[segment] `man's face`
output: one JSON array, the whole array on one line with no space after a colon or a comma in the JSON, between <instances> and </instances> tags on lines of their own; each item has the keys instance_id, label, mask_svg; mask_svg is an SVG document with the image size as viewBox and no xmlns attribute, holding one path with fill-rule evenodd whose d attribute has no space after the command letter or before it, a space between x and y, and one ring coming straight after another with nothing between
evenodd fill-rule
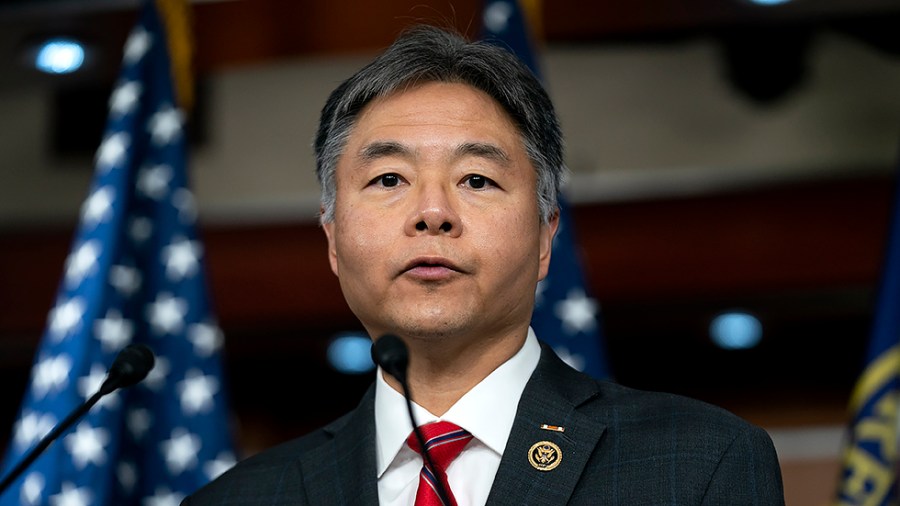
<instances>
[{"instance_id":1,"label":"man's face","mask_svg":"<svg viewBox=\"0 0 900 506\"><path fill-rule=\"evenodd\" d=\"M477 339L521 330L530 320L536 283L546 275L549 263L551 242L557 223L541 224L537 205L535 173L516 128L503 109L485 93L463 84L428 83L371 102L360 114L337 165L335 220L324 225L331 267L339 279L346 301L373 338L389 332L412 338L439 338L459 335Z\"/></svg>"}]
</instances>

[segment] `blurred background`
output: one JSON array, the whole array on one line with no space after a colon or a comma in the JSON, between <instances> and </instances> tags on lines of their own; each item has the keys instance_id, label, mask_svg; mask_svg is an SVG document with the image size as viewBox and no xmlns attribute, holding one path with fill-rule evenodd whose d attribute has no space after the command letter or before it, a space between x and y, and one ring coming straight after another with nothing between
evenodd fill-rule
<instances>
[{"instance_id":1,"label":"blurred background","mask_svg":"<svg viewBox=\"0 0 900 506\"><path fill-rule=\"evenodd\" d=\"M862 369L884 257L900 146L900 2L883 0L641 0L593 2L558 0L541 5L534 53L563 125L572 176L566 188L575 240L591 295L599 302L598 319L606 357L616 381L634 387L686 394L720 405L769 430L782 460L788 504L826 504L834 492L850 394ZM194 1L196 104L190 123L190 179L196 195L213 306L225 338L226 390L245 455L311 430L353 407L372 379L372 370L342 371L327 357L334 339L362 330L345 304L327 262L324 237L317 225L318 195L311 144L320 108L331 90L414 21L437 22L475 36L483 24L481 0L386 0L379 2L266 0ZM136 16L137 2L122 0L1 0L0 5L0 259L0 435L10 433L66 259L90 179L124 42ZM62 36L80 39L86 49L82 68L72 73L45 73L33 65L41 42Z\"/></svg>"}]
</instances>

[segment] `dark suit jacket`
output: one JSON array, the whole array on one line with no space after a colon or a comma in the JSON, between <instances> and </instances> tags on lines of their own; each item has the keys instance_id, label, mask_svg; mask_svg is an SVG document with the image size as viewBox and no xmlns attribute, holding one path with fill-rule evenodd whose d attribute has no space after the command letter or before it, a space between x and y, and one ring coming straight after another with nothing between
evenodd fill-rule
<instances>
[{"instance_id":1,"label":"dark suit jacket","mask_svg":"<svg viewBox=\"0 0 900 506\"><path fill-rule=\"evenodd\" d=\"M542 345L541 360L523 392L512 431L487 503L491 505L755 505L784 505L782 478L774 447L766 432L717 407L676 395L640 391L605 382L598 382L564 364L546 345ZM183 506L228 505L378 505L376 474L374 411L374 388L369 389L356 409L322 429L250 457L184 501ZM538 441L552 441L561 449L561 463L551 471L539 471L527 462L531 446ZM563 433L540 429L542 423L566 428Z\"/></svg>"}]
</instances>

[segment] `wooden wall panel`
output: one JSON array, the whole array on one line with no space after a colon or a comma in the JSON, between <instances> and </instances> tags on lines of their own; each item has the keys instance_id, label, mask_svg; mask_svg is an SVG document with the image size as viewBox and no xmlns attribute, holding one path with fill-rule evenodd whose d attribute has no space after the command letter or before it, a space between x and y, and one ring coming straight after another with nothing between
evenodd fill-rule
<instances>
[{"instance_id":1,"label":"wooden wall panel","mask_svg":"<svg viewBox=\"0 0 900 506\"><path fill-rule=\"evenodd\" d=\"M791 290L818 290L838 286L849 286L872 282L880 268L890 211L891 182L883 177L857 180L834 180L805 185L790 185L688 199L579 206L574 210L578 235L593 287L601 300L635 300L651 298L769 293Z\"/></svg>"}]
</instances>

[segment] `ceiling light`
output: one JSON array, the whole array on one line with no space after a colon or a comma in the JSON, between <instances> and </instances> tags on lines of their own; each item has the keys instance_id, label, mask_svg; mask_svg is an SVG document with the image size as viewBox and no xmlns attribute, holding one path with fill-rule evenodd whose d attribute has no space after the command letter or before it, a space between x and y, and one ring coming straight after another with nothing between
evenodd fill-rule
<instances>
[{"instance_id":1,"label":"ceiling light","mask_svg":"<svg viewBox=\"0 0 900 506\"><path fill-rule=\"evenodd\" d=\"M65 74L74 72L83 66L85 58L85 50L83 45L77 40L66 38L54 38L46 41L38 48L34 63L35 67L42 72L53 74Z\"/></svg>"},{"instance_id":2,"label":"ceiling light","mask_svg":"<svg viewBox=\"0 0 900 506\"><path fill-rule=\"evenodd\" d=\"M329 345L327 351L328 361L334 369L345 374L361 374L373 370L375 366L371 357L371 340L367 335L347 333L336 337Z\"/></svg>"},{"instance_id":3,"label":"ceiling light","mask_svg":"<svg viewBox=\"0 0 900 506\"><path fill-rule=\"evenodd\" d=\"M759 319L749 313L738 311L721 313L713 319L710 325L710 336L714 343L724 349L749 349L758 345L762 337L762 325Z\"/></svg>"}]
</instances>

